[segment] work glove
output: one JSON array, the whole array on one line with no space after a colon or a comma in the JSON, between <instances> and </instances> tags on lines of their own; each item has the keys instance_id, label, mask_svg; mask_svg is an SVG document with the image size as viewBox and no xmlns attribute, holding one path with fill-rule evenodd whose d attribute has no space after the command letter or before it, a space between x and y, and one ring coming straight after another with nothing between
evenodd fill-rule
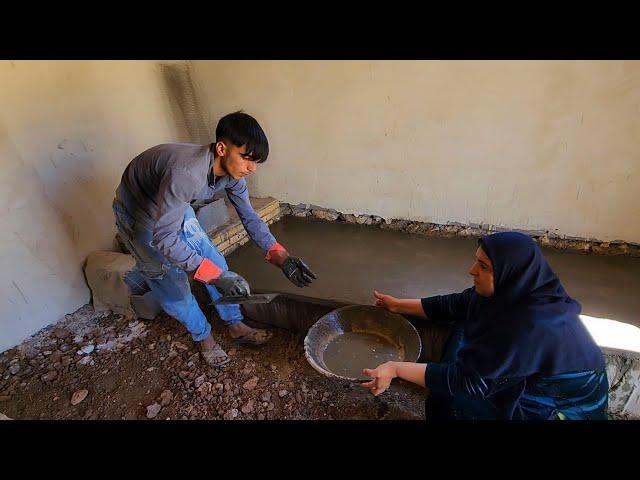
<instances>
[{"instance_id":1,"label":"work glove","mask_svg":"<svg viewBox=\"0 0 640 480\"><path fill-rule=\"evenodd\" d=\"M269 249L265 258L271 263L277 266L282 270L284 275L295 285L299 287L309 286L317 277L303 261L298 257L290 256L284 247L277 243Z\"/></svg>"},{"instance_id":2,"label":"work glove","mask_svg":"<svg viewBox=\"0 0 640 480\"><path fill-rule=\"evenodd\" d=\"M218 289L223 296L246 296L250 295L250 288L248 282L241 276L234 272L223 270L208 259L205 258L196 271L194 275L194 279L214 286Z\"/></svg>"}]
</instances>

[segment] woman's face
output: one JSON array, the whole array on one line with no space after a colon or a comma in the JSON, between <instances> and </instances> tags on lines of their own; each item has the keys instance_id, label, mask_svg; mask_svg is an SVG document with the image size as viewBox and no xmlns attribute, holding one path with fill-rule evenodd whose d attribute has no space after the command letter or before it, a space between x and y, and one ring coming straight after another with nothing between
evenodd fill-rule
<instances>
[{"instance_id":1,"label":"woman's face","mask_svg":"<svg viewBox=\"0 0 640 480\"><path fill-rule=\"evenodd\" d=\"M481 247L478 247L475 256L476 258L468 273L474 277L474 286L477 294L484 297L490 297L495 293L493 270L492 262Z\"/></svg>"}]
</instances>

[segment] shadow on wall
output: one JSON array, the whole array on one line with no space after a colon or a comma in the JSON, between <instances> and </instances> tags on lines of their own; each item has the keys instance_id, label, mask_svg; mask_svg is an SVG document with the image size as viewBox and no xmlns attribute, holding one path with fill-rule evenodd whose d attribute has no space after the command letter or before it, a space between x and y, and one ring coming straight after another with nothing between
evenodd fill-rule
<instances>
[{"instance_id":1,"label":"shadow on wall","mask_svg":"<svg viewBox=\"0 0 640 480\"><path fill-rule=\"evenodd\" d=\"M181 142L206 144L212 142L212 132L206 126L201 109L198 103L190 72L189 64L161 64L160 68L163 82L163 90L168 99L175 124L177 140Z\"/></svg>"}]
</instances>

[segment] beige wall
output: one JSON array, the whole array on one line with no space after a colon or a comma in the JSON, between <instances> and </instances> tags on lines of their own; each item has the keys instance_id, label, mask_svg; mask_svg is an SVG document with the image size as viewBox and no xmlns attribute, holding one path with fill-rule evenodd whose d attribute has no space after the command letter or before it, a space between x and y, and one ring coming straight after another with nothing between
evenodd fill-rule
<instances>
[{"instance_id":1,"label":"beige wall","mask_svg":"<svg viewBox=\"0 0 640 480\"><path fill-rule=\"evenodd\" d=\"M81 266L90 250L111 249L115 230L110 204L124 167L136 154L152 145L175 140L176 128L157 62L67 61L0 61L0 286L2 298L0 309L0 351L12 346L44 326L57 320L90 300Z\"/></svg>"},{"instance_id":2,"label":"beige wall","mask_svg":"<svg viewBox=\"0 0 640 480\"><path fill-rule=\"evenodd\" d=\"M547 229L571 236L640 242L640 62L596 61L195 61L192 76L214 122L222 114L241 108L257 117L269 136L272 152L269 160L251 180L254 195L271 195L290 203L312 203L345 211L435 222L479 223L530 230Z\"/></svg>"}]
</instances>

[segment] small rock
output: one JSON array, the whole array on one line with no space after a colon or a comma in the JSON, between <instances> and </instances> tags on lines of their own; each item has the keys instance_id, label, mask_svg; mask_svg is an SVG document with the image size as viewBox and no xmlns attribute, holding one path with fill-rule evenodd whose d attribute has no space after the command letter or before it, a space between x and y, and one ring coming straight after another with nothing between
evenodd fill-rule
<instances>
[{"instance_id":1,"label":"small rock","mask_svg":"<svg viewBox=\"0 0 640 480\"><path fill-rule=\"evenodd\" d=\"M257 386L259 379L257 376L253 377L243 384L243 388L247 390L253 390Z\"/></svg>"},{"instance_id":2,"label":"small rock","mask_svg":"<svg viewBox=\"0 0 640 480\"><path fill-rule=\"evenodd\" d=\"M11 374L14 375L18 373L20 369L20 365L17 363L15 363L8 368L10 369L8 369Z\"/></svg>"},{"instance_id":3,"label":"small rock","mask_svg":"<svg viewBox=\"0 0 640 480\"><path fill-rule=\"evenodd\" d=\"M280 390L278 393L281 398L287 395L288 395L288 391L283 389L284 390Z\"/></svg>"},{"instance_id":4,"label":"small rock","mask_svg":"<svg viewBox=\"0 0 640 480\"><path fill-rule=\"evenodd\" d=\"M153 343L149 345L148 348L150 350L154 350L156 345L157 344Z\"/></svg>"},{"instance_id":5,"label":"small rock","mask_svg":"<svg viewBox=\"0 0 640 480\"><path fill-rule=\"evenodd\" d=\"M188 359L190 364L194 364L200 358L200 354L201 353L197 352L193 354Z\"/></svg>"},{"instance_id":6,"label":"small rock","mask_svg":"<svg viewBox=\"0 0 640 480\"><path fill-rule=\"evenodd\" d=\"M196 378L194 383L195 387L196 388L200 387L205 381L206 379L206 375L204 374Z\"/></svg>"},{"instance_id":7,"label":"small rock","mask_svg":"<svg viewBox=\"0 0 640 480\"><path fill-rule=\"evenodd\" d=\"M189 350L189 347L178 341L175 341L171 344L173 348L174 346L179 349L182 350L186 351Z\"/></svg>"},{"instance_id":8,"label":"small rock","mask_svg":"<svg viewBox=\"0 0 640 480\"><path fill-rule=\"evenodd\" d=\"M53 352L49 350L45 350L47 351L43 351L43 354L46 356L50 356Z\"/></svg>"},{"instance_id":9,"label":"small rock","mask_svg":"<svg viewBox=\"0 0 640 480\"><path fill-rule=\"evenodd\" d=\"M271 392L267 391L265 391L261 396L261 400L263 400L265 402L269 402L271 399Z\"/></svg>"},{"instance_id":10,"label":"small rock","mask_svg":"<svg viewBox=\"0 0 640 480\"><path fill-rule=\"evenodd\" d=\"M169 404L173 399L174 395L173 394L170 390L164 390L160 395L160 402L161 406L165 406Z\"/></svg>"},{"instance_id":11,"label":"small rock","mask_svg":"<svg viewBox=\"0 0 640 480\"><path fill-rule=\"evenodd\" d=\"M66 329L60 328L56 328L52 333L56 338L61 339L66 338L68 335L68 333Z\"/></svg>"},{"instance_id":12,"label":"small rock","mask_svg":"<svg viewBox=\"0 0 640 480\"><path fill-rule=\"evenodd\" d=\"M205 382L201 384L201 386L196 390L202 395L206 395L210 392L212 388L212 384L209 382Z\"/></svg>"},{"instance_id":13,"label":"small rock","mask_svg":"<svg viewBox=\"0 0 640 480\"><path fill-rule=\"evenodd\" d=\"M161 404L156 403L152 403L154 404L147 406L147 412L146 414L147 418L151 419L156 417L162 408Z\"/></svg>"},{"instance_id":14,"label":"small rock","mask_svg":"<svg viewBox=\"0 0 640 480\"><path fill-rule=\"evenodd\" d=\"M334 221L338 219L339 215L336 211L332 210L314 209L311 210L312 215L316 217L317 218L330 221Z\"/></svg>"},{"instance_id":15,"label":"small rock","mask_svg":"<svg viewBox=\"0 0 640 480\"><path fill-rule=\"evenodd\" d=\"M237 417L238 415L238 410L235 408L229 410L224 414L223 418L226 420L231 420Z\"/></svg>"},{"instance_id":16,"label":"small rock","mask_svg":"<svg viewBox=\"0 0 640 480\"><path fill-rule=\"evenodd\" d=\"M83 347L82 347L78 353L87 355L93 352L93 351L95 347L93 344L89 344Z\"/></svg>"},{"instance_id":17,"label":"small rock","mask_svg":"<svg viewBox=\"0 0 640 480\"><path fill-rule=\"evenodd\" d=\"M86 356L77 362L77 364L82 365L87 365L92 362L92 360L90 356Z\"/></svg>"},{"instance_id":18,"label":"small rock","mask_svg":"<svg viewBox=\"0 0 640 480\"><path fill-rule=\"evenodd\" d=\"M12 420L11 418L7 416L3 413L0 413L0 421L3 420Z\"/></svg>"},{"instance_id":19,"label":"small rock","mask_svg":"<svg viewBox=\"0 0 640 480\"><path fill-rule=\"evenodd\" d=\"M57 373L55 370L51 370L41 377L42 380L46 382L47 382L51 381L57 377Z\"/></svg>"},{"instance_id":20,"label":"small rock","mask_svg":"<svg viewBox=\"0 0 640 480\"><path fill-rule=\"evenodd\" d=\"M241 411L246 414L253 412L254 408L254 400L252 399L250 399L246 404L241 407Z\"/></svg>"},{"instance_id":21,"label":"small rock","mask_svg":"<svg viewBox=\"0 0 640 480\"><path fill-rule=\"evenodd\" d=\"M233 347L227 351L228 355L235 355L237 353L237 349L234 347Z\"/></svg>"},{"instance_id":22,"label":"small rock","mask_svg":"<svg viewBox=\"0 0 640 480\"><path fill-rule=\"evenodd\" d=\"M54 351L56 352L53 352L49 359L49 360L51 363L55 363L60 362L61 359L63 355L62 352L58 351Z\"/></svg>"},{"instance_id":23,"label":"small rock","mask_svg":"<svg viewBox=\"0 0 640 480\"><path fill-rule=\"evenodd\" d=\"M268 407L267 405L267 410L270 411L274 410L275 406L273 402L269 402Z\"/></svg>"},{"instance_id":24,"label":"small rock","mask_svg":"<svg viewBox=\"0 0 640 480\"><path fill-rule=\"evenodd\" d=\"M86 398L88 394L88 390L84 389L74 392L71 398L71 404L75 406L76 405L80 403Z\"/></svg>"},{"instance_id":25,"label":"small rock","mask_svg":"<svg viewBox=\"0 0 640 480\"><path fill-rule=\"evenodd\" d=\"M260 420L264 420L265 418L264 414L260 413L257 415L257 419Z\"/></svg>"}]
</instances>

